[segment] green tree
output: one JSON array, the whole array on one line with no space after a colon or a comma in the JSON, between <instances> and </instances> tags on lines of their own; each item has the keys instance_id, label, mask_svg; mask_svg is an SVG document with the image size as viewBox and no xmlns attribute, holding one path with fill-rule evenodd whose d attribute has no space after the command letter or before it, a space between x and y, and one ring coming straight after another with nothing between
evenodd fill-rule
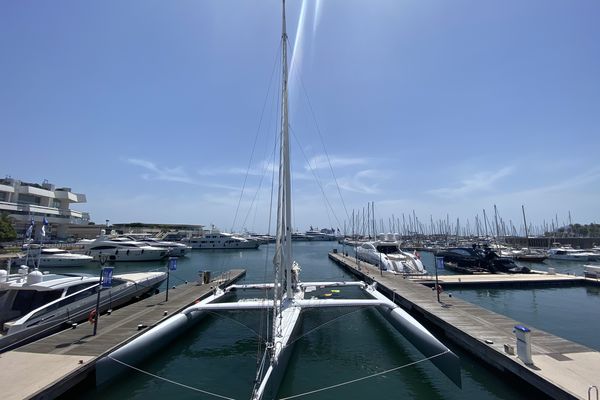
<instances>
[{"instance_id":1,"label":"green tree","mask_svg":"<svg viewBox=\"0 0 600 400\"><path fill-rule=\"evenodd\" d=\"M0 217L0 242L4 242L11 241L15 240L17 236L13 226L12 225L10 220L6 214L2 214Z\"/></svg>"}]
</instances>

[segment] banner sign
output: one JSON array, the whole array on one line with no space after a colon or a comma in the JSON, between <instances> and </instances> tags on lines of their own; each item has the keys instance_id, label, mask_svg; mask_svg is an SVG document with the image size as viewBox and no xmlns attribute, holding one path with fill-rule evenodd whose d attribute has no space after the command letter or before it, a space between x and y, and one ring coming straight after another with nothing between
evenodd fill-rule
<instances>
[{"instance_id":1,"label":"banner sign","mask_svg":"<svg viewBox=\"0 0 600 400\"><path fill-rule=\"evenodd\" d=\"M443 257L435 257L436 266L438 270L443 270L444 268L444 266Z\"/></svg>"},{"instance_id":2,"label":"banner sign","mask_svg":"<svg viewBox=\"0 0 600 400\"><path fill-rule=\"evenodd\" d=\"M170 258L169 261L169 270L174 271L177 269L177 258Z\"/></svg>"},{"instance_id":3,"label":"banner sign","mask_svg":"<svg viewBox=\"0 0 600 400\"><path fill-rule=\"evenodd\" d=\"M113 267L106 267L102 268L102 287L108 288L111 287L112 283L113 271Z\"/></svg>"}]
</instances>

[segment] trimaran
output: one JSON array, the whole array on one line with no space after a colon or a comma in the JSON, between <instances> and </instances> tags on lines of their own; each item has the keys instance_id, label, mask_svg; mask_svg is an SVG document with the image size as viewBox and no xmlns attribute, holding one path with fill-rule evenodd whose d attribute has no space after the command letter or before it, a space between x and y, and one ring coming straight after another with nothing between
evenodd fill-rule
<instances>
[{"instance_id":1,"label":"trimaran","mask_svg":"<svg viewBox=\"0 0 600 400\"><path fill-rule=\"evenodd\" d=\"M123 364L139 363L149 345L155 348L169 341L207 313L230 310L257 310L264 309L272 311L272 331L266 341L263 356L263 362L259 365L251 397L253 400L275 398L289 358L302 314L302 309L330 307L374 307L429 360L457 385L461 385L459 358L439 341L416 320L377 290L376 284L369 285L363 281L340 282L301 282L299 278L300 266L292 260L291 191L288 108L288 83L287 40L285 10L285 0L283 0L282 23L282 114L281 118L276 247L274 259L274 283L233 285L221 290L216 288L212 295L158 325L143 335L106 357L108 368L104 368L104 374L109 370L115 373L114 365L110 360ZM364 299L306 299L304 295L315 288L353 286L360 287L368 296ZM272 290L273 299L241 300L234 302L219 302L227 293L239 289ZM101 384L104 379L97 375L97 383ZM102 369L99 364L97 372Z\"/></svg>"}]
</instances>

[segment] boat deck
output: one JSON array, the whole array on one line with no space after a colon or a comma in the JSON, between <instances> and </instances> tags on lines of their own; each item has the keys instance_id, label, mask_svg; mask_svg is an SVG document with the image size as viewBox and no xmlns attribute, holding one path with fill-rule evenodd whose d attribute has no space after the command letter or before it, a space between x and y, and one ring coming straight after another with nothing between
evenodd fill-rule
<instances>
[{"instance_id":1,"label":"boat deck","mask_svg":"<svg viewBox=\"0 0 600 400\"><path fill-rule=\"evenodd\" d=\"M533 365L526 365L516 355L516 339L512 329L521 323L473 304L442 293L440 303L433 289L397 275L386 273L381 274L378 268L364 262L357 265L354 258L337 253L330 253L329 258L366 282L378 282L378 288L394 301L402 306L419 319L424 319L441 329L448 338L481 360L503 371L511 372L553 398L560 399L587 399L590 385L600 386L600 352L537 329L532 329L532 353ZM487 275L479 276L452 276L453 280L477 279L481 282L496 282L500 279L518 279L511 275ZM537 279L557 279L556 275L540 275ZM515 356L506 352L507 346L514 348ZM442 283L449 282L448 276L444 275ZM533 279L534 275L527 275L528 279Z\"/></svg>"},{"instance_id":2,"label":"boat deck","mask_svg":"<svg viewBox=\"0 0 600 400\"><path fill-rule=\"evenodd\" d=\"M151 327L211 293L215 285L224 286L236 281L245 275L245 270L235 269L222 274L208 284L199 285L195 283L183 284L169 290L169 301L165 302L165 292L161 293L119 309L112 311L111 315L103 314L99 319L97 335L92 337L93 326L87 323L81 324L75 329L65 330L14 350L0 354L0 384L3 400L32 398L37 399L55 398L86 378L94 372L96 359L122 346L144 332L147 327ZM142 324L142 329L137 328Z\"/></svg>"}]
</instances>

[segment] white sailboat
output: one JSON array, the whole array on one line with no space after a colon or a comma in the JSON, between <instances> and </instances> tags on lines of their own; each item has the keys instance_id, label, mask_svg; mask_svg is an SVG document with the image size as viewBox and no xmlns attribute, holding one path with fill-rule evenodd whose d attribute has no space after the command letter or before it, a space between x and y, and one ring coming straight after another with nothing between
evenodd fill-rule
<instances>
[{"instance_id":1,"label":"white sailboat","mask_svg":"<svg viewBox=\"0 0 600 400\"><path fill-rule=\"evenodd\" d=\"M300 266L292 258L291 182L289 140L287 39L285 9L285 0L283 0L282 23L282 113L281 122L276 247L274 259L274 284L232 285L226 291L241 289L272 289L273 299L255 300L213 304L199 304L189 308L201 311L256 309L268 308L272 310L272 328L265 344L263 362L258 369L252 396L254 400L275 398L290 355L292 351L294 334L299 329L302 309L329 307L375 307L428 358L432 360L453 382L460 386L460 369L458 357L432 335L419 323L407 313L376 290L375 284L370 286L363 282L308 282L304 283L300 281ZM305 293L309 292L308 288L323 287L340 287L342 286L358 286L366 292L368 299L305 299Z\"/></svg>"},{"instance_id":2,"label":"white sailboat","mask_svg":"<svg viewBox=\"0 0 600 400\"><path fill-rule=\"evenodd\" d=\"M191 306L158 325L110 355L97 365L96 384L101 384L117 372L115 361L121 364L139 364L149 348L157 349L194 324L209 312L260 309L270 310L272 326L265 340L262 361L258 368L251 396L253 400L275 398L295 341L295 332L299 330L302 310L310 308L335 307L374 307L426 357L421 361L430 360L457 385L461 384L459 358L439 341L418 322L393 302L377 291L376 286L357 281L347 282L300 282L300 267L292 258L291 183L289 142L287 41L285 10L285 0L283 0L282 25L282 106L277 217L276 247L274 259L274 279L272 283L240 285L232 285L223 290L216 288L211 296ZM355 286L362 288L367 295L367 299L327 299L305 298L314 288ZM247 290L271 290L273 299L243 300L235 302L220 302L227 293L238 289Z\"/></svg>"}]
</instances>

